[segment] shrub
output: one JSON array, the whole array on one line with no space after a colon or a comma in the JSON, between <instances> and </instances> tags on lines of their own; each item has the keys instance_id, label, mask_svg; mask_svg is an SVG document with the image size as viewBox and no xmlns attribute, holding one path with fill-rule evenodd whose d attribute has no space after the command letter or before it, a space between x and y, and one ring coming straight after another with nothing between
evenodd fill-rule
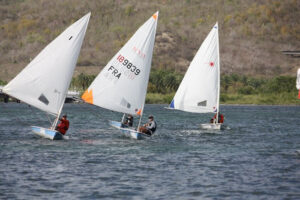
<instances>
[{"instance_id":1,"label":"shrub","mask_svg":"<svg viewBox=\"0 0 300 200\"><path fill-rule=\"evenodd\" d=\"M6 85L8 83L5 81L0 80L0 85Z\"/></svg>"},{"instance_id":2,"label":"shrub","mask_svg":"<svg viewBox=\"0 0 300 200\"><path fill-rule=\"evenodd\" d=\"M93 75L87 75L83 73L81 73L81 74L74 78L72 78L71 85L72 88L77 88L75 89L83 91L86 90L88 88L95 78L97 76Z\"/></svg>"},{"instance_id":3,"label":"shrub","mask_svg":"<svg viewBox=\"0 0 300 200\"><path fill-rule=\"evenodd\" d=\"M290 92L295 90L295 88L296 78L294 77L284 76L280 76L274 78L269 81L268 81L263 90L268 93L273 93Z\"/></svg>"},{"instance_id":4,"label":"shrub","mask_svg":"<svg viewBox=\"0 0 300 200\"><path fill-rule=\"evenodd\" d=\"M238 93L246 95L248 95L256 93L254 89L250 86L246 86L241 88L238 90Z\"/></svg>"}]
</instances>

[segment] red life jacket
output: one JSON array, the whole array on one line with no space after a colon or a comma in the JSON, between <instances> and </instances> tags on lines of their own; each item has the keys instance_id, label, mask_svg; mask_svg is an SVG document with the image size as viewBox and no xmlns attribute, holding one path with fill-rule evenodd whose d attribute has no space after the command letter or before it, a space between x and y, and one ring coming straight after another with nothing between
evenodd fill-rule
<instances>
[{"instance_id":1,"label":"red life jacket","mask_svg":"<svg viewBox=\"0 0 300 200\"><path fill-rule=\"evenodd\" d=\"M223 114L219 114L218 121L218 123L224 123L224 118ZM213 118L214 119L216 119L217 115L216 113Z\"/></svg>"},{"instance_id":2,"label":"red life jacket","mask_svg":"<svg viewBox=\"0 0 300 200\"><path fill-rule=\"evenodd\" d=\"M219 123L224 123L224 117L222 113L219 117L221 117L219 119Z\"/></svg>"},{"instance_id":3,"label":"red life jacket","mask_svg":"<svg viewBox=\"0 0 300 200\"><path fill-rule=\"evenodd\" d=\"M58 130L61 134L65 135L69 127L69 120L65 119L60 119L61 123L60 121L60 125L59 123L57 127L58 129Z\"/></svg>"}]
</instances>

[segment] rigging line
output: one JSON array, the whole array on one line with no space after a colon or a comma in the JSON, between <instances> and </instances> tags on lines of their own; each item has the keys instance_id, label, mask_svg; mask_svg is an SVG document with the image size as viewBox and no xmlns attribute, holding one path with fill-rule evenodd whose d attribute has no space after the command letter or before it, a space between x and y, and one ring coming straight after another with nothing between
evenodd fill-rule
<instances>
[{"instance_id":1,"label":"rigging line","mask_svg":"<svg viewBox=\"0 0 300 200\"><path fill-rule=\"evenodd\" d=\"M12 116L15 117L13 118L17 120L16 121L22 125L26 126L30 126L32 125L26 122L25 121L25 120L18 116L20 115L17 114ZM8 105L7 107L4 103L3 106L4 107L6 107L4 108L9 110Z\"/></svg>"},{"instance_id":2,"label":"rigging line","mask_svg":"<svg viewBox=\"0 0 300 200\"><path fill-rule=\"evenodd\" d=\"M32 106L26 104L31 111L31 113L35 113L35 115L36 115L38 119L42 119L45 117L42 117L42 113L38 114L40 112L36 112L36 110L34 110ZM49 121L50 121L50 119L48 115L47 116L47 112L45 112L46 115ZM28 125L30 126L33 124Z\"/></svg>"},{"instance_id":3,"label":"rigging line","mask_svg":"<svg viewBox=\"0 0 300 200\"><path fill-rule=\"evenodd\" d=\"M99 118L105 118L93 109L92 110L92 106L95 106L81 101L82 102L78 103L79 105L80 108L81 106L82 110L86 111L88 109L90 111ZM105 121L109 122L111 120L105 119ZM88 106L85 106L86 105Z\"/></svg>"},{"instance_id":4,"label":"rigging line","mask_svg":"<svg viewBox=\"0 0 300 200\"><path fill-rule=\"evenodd\" d=\"M45 113L50 124L51 127L52 123L48 113L47 112Z\"/></svg>"},{"instance_id":5,"label":"rigging line","mask_svg":"<svg viewBox=\"0 0 300 200\"><path fill-rule=\"evenodd\" d=\"M39 119L44 119L44 114L43 116L44 111L40 112L36 112L37 110L33 107L27 104L24 104L28 106L28 107L31 111L31 113L34 113L37 117ZM52 123L51 121L51 117L50 119L49 113L45 112L45 114L47 118L49 123L50 123L50 128ZM28 124L28 126L30 126L33 124Z\"/></svg>"},{"instance_id":6,"label":"rigging line","mask_svg":"<svg viewBox=\"0 0 300 200\"><path fill-rule=\"evenodd\" d=\"M104 117L94 110L89 106L88 105L88 109L92 112L98 117L100 118L104 118ZM105 121L109 122L111 120L105 119Z\"/></svg>"}]
</instances>

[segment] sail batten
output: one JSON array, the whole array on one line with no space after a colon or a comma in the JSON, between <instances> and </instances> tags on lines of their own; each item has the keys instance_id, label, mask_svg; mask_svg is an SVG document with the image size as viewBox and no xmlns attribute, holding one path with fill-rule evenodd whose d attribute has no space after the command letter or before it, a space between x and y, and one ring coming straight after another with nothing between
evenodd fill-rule
<instances>
[{"instance_id":1,"label":"sail batten","mask_svg":"<svg viewBox=\"0 0 300 200\"><path fill-rule=\"evenodd\" d=\"M77 61L88 24L90 16L90 12L69 27L44 48L20 73L3 88L3 92L37 108L53 115L58 115L64 103L66 95Z\"/></svg>"},{"instance_id":2,"label":"sail batten","mask_svg":"<svg viewBox=\"0 0 300 200\"><path fill-rule=\"evenodd\" d=\"M219 44L218 27L217 23L212 29L203 42L192 61L170 105L170 109L171 108L188 112L201 113L213 113L218 111L219 103L220 72L219 53Z\"/></svg>"},{"instance_id":3,"label":"sail batten","mask_svg":"<svg viewBox=\"0 0 300 200\"><path fill-rule=\"evenodd\" d=\"M143 111L147 88L151 65L154 44L158 17L158 11L146 21L134 34L128 41L119 51L107 64L92 83L82 96L82 99L86 102L103 108L118 112L136 115L142 115Z\"/></svg>"}]
</instances>

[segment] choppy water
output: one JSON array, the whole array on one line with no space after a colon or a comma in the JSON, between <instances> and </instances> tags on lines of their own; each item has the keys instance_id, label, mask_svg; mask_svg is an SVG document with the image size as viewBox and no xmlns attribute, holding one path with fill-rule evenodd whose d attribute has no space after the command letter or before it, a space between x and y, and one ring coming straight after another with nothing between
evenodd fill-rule
<instances>
[{"instance_id":1,"label":"choppy water","mask_svg":"<svg viewBox=\"0 0 300 200\"><path fill-rule=\"evenodd\" d=\"M108 126L107 119L119 120L122 115L88 105L80 105L66 104L64 110L68 114L71 124L68 134L71 139L62 141L52 141L35 136L31 131L29 125L49 126L48 119L44 113L23 104L0 104L0 199L133 199L300 199L300 157L294 150L300 150L300 107L290 106L221 106L222 111L225 115L225 121L231 128L220 133L209 133L198 130L198 123L208 121L210 115L204 114L194 114L177 111L171 111L163 109L164 105L145 105L145 116L152 113L156 118L159 127L156 134L151 138L139 141L122 137L118 131Z\"/></svg>"}]
</instances>

